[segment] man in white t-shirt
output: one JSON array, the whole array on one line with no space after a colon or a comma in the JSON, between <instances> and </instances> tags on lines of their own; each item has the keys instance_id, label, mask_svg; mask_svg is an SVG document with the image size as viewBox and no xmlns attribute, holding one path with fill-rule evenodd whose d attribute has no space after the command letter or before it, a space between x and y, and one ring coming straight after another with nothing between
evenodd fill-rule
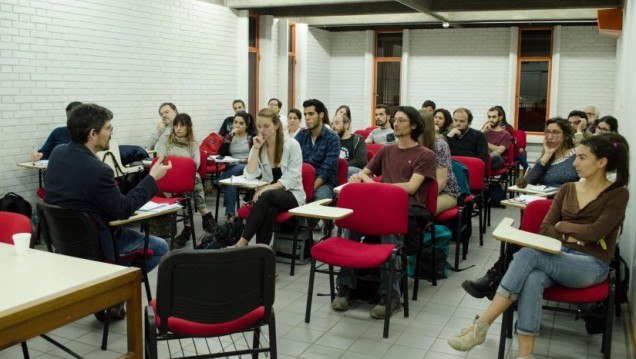
<instances>
[{"instance_id":1,"label":"man in white t-shirt","mask_svg":"<svg viewBox=\"0 0 636 359\"><path fill-rule=\"evenodd\" d=\"M366 143L374 143L381 144L394 143L396 139L394 133L393 129L390 124L391 115L390 114L390 110L388 106L382 104L378 104L375 109L375 115L376 125L378 128L374 129L369 135L366 140Z\"/></svg>"}]
</instances>

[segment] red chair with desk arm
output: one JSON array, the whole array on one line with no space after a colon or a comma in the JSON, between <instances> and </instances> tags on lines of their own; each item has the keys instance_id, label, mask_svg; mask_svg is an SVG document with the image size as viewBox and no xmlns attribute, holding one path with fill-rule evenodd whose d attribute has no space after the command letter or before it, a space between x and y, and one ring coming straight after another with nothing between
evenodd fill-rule
<instances>
[{"instance_id":1,"label":"red chair with desk arm","mask_svg":"<svg viewBox=\"0 0 636 359\"><path fill-rule=\"evenodd\" d=\"M196 164L194 160L187 157L171 156L167 156L166 161L171 162L172 166L171 170L167 171L165 176L157 181L161 194L153 197L151 201L157 203L164 203L170 205L178 203L185 207L186 215L179 215L180 219L175 219L172 232L174 238L176 231L176 222L189 220L191 227L191 236L194 249L196 246L196 238L194 222L194 201L193 194L195 183ZM171 251L174 247L174 239L170 244ZM154 158L151 166L159 159ZM166 198L165 193L173 195Z\"/></svg>"},{"instance_id":2,"label":"red chair with desk arm","mask_svg":"<svg viewBox=\"0 0 636 359\"><path fill-rule=\"evenodd\" d=\"M609 359L611 354L611 344L615 299L616 280L614 270L610 268L608 277L604 282L585 288L570 288L557 284L545 289L542 298L548 302L542 307L545 309L574 314L576 318L583 317L605 318L601 351L605 359ZM521 230L534 233L539 233L541 224L551 205L553 200L546 199L529 202L523 213L521 225ZM506 337L511 337L513 332L513 316L510 315L507 322L502 323L500 338L500 358L505 345ZM591 313L582 311L580 305L588 303L603 303L603 311ZM572 304L580 307L574 309L558 305L558 302ZM549 304L557 301L557 305Z\"/></svg>"},{"instance_id":3,"label":"red chair with desk arm","mask_svg":"<svg viewBox=\"0 0 636 359\"><path fill-rule=\"evenodd\" d=\"M384 264L389 264L389 274L386 279L387 293L388 298L386 303L391 303L392 297L391 283L396 275L400 278L404 304L404 316L408 318L408 286L406 274L406 250L402 244L368 244L340 237L326 237L311 248L311 263L305 319L306 324L310 322L315 272L329 274L331 300L335 298L334 284L335 266L359 269L366 269L377 268ZM346 185L340 192L337 207L353 209L353 214L340 220L336 220L336 225L362 235L378 236L389 235L398 235L402 237L407 233L408 221L408 195L403 189L389 184L367 183L354 183ZM389 304L387 304L384 319L384 326L383 337L388 338L391 313ZM317 260L329 266L327 270L317 268ZM396 272L395 265L398 260L402 265L401 269ZM375 194L370 197L369 193Z\"/></svg>"},{"instance_id":4,"label":"red chair with desk arm","mask_svg":"<svg viewBox=\"0 0 636 359\"><path fill-rule=\"evenodd\" d=\"M302 182L306 197L306 203L313 201L315 171L314 167L309 164L303 162L302 167ZM297 220L294 226L293 245L290 271L290 275L293 276L295 271L295 262L297 253L298 241L298 231L299 227ZM241 219L246 220L249 216L253 207L253 204L247 204L238 209L237 214ZM276 216L275 223L279 225L291 220L294 216L287 211L281 212Z\"/></svg>"},{"instance_id":5,"label":"red chair with desk arm","mask_svg":"<svg viewBox=\"0 0 636 359\"><path fill-rule=\"evenodd\" d=\"M472 216L478 215L479 221L479 236L480 246L483 246L483 235L485 232L485 223L484 211L486 199L485 194L486 189L485 180L485 173L486 168L484 162L480 159L475 157L457 156L451 156L451 159L458 161L468 168L469 176L469 186L472 194L465 198L465 203L472 202L473 208L471 215Z\"/></svg>"}]
</instances>

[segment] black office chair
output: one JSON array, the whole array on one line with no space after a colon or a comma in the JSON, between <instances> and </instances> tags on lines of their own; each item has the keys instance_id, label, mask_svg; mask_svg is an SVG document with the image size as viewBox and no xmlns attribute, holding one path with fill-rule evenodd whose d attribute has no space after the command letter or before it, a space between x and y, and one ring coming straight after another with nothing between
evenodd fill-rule
<instances>
[{"instance_id":1,"label":"black office chair","mask_svg":"<svg viewBox=\"0 0 636 359\"><path fill-rule=\"evenodd\" d=\"M145 310L145 336L146 358L154 359L158 358L157 341L167 341L169 355L175 354L174 348L170 348L170 340L178 340L183 356L209 358L251 354L254 359L262 352L269 352L271 358L277 358L275 321L273 305L275 288L275 255L268 246L255 245L241 248L222 250L183 250L167 254L159 265L156 298ZM208 353L184 353L181 344L181 339L190 338L205 338L226 336L236 333L243 333L244 342L235 343L233 351L213 353L207 339L205 344L194 348L208 347ZM260 331L265 324L269 329L269 347L262 347ZM247 336L247 332L253 332L251 347Z\"/></svg>"},{"instance_id":2,"label":"black office chair","mask_svg":"<svg viewBox=\"0 0 636 359\"><path fill-rule=\"evenodd\" d=\"M38 215L42 224L45 241L49 251L65 255L96 261L109 262L102 252L97 226L88 214L77 210L67 209L61 207L40 202L37 206ZM150 293L150 288L144 266L144 250L140 249L130 253L119 253L115 244L115 256L117 264L137 266L142 270L142 278L145 286L149 301L151 300ZM101 349L106 351L110 318L110 310L94 314L97 318L104 321L104 330ZM151 256L153 251L147 250L145 256Z\"/></svg>"}]
</instances>

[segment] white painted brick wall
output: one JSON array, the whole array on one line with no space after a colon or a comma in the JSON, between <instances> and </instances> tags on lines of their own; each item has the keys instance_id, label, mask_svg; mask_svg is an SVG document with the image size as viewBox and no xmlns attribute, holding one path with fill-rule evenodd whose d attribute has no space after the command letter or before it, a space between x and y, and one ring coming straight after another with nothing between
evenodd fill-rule
<instances>
[{"instance_id":1,"label":"white painted brick wall","mask_svg":"<svg viewBox=\"0 0 636 359\"><path fill-rule=\"evenodd\" d=\"M561 34L561 58L559 72L558 107L557 112L559 116L566 117L571 110L577 109L581 110L588 104L595 104L599 106L601 115L613 114L615 90L616 60L616 40L600 36L596 27L592 26L577 26L575 27L562 27Z\"/></svg>"},{"instance_id":2,"label":"white painted brick wall","mask_svg":"<svg viewBox=\"0 0 636 359\"><path fill-rule=\"evenodd\" d=\"M473 127L478 129L485 122L487 109L495 105L505 105L508 92L508 62L510 38L510 30L507 28L411 30L411 53L408 78L408 92L404 98L406 104L419 108L424 100L429 99L434 101L438 107L445 108L451 112L458 107L465 107L471 110L474 116Z\"/></svg>"},{"instance_id":3,"label":"white painted brick wall","mask_svg":"<svg viewBox=\"0 0 636 359\"><path fill-rule=\"evenodd\" d=\"M28 159L33 145L41 146L51 130L65 123L64 107L71 101L96 102L114 111L115 137L122 143L144 144L150 130L158 120L157 107L163 101L173 101L181 112L188 112L194 120L197 139L201 139L213 130L218 130L222 119L230 113L232 100L236 97L236 46L237 20L233 12L224 6L222 0L211 1L185 0L136 1L114 0L107 1L91 0L76 1L58 0L29 1L3 0L0 6L0 119L2 126L0 133L0 194L14 190L32 200L38 182L35 172L16 167L16 163Z\"/></svg>"},{"instance_id":4,"label":"white painted brick wall","mask_svg":"<svg viewBox=\"0 0 636 359\"><path fill-rule=\"evenodd\" d=\"M355 32L340 32L332 34L331 49L331 59L330 88L327 107L332 118L336 110L340 105L347 105L351 108L352 116L352 127L354 130L369 127L371 124L371 120L367 118L363 118L364 98L364 93L362 88L366 74L364 60L366 35L364 31L357 31Z\"/></svg>"},{"instance_id":5,"label":"white painted brick wall","mask_svg":"<svg viewBox=\"0 0 636 359\"><path fill-rule=\"evenodd\" d=\"M310 28L308 36L308 47L307 54L308 58L307 71L306 98L297 99L298 108L302 108L302 102L308 99L313 98L321 100L326 106L329 111L333 111L332 108L335 104L329 102L330 81L331 63L330 59L331 51L331 33L324 30L314 28Z\"/></svg>"}]
</instances>

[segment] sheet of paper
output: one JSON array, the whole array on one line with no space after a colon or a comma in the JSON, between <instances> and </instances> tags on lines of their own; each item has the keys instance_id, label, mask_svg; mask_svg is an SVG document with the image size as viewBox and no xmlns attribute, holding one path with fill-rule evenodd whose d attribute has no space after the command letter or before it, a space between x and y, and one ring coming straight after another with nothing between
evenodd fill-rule
<instances>
[{"instance_id":1,"label":"sheet of paper","mask_svg":"<svg viewBox=\"0 0 636 359\"><path fill-rule=\"evenodd\" d=\"M49 160L39 160L32 163L36 166L48 166L48 164Z\"/></svg>"},{"instance_id":2,"label":"sheet of paper","mask_svg":"<svg viewBox=\"0 0 636 359\"><path fill-rule=\"evenodd\" d=\"M248 179L243 176L232 176L231 179L231 183L233 184L252 185L257 186L262 182L256 179Z\"/></svg>"},{"instance_id":3,"label":"sheet of paper","mask_svg":"<svg viewBox=\"0 0 636 359\"><path fill-rule=\"evenodd\" d=\"M178 204L172 204L158 203L151 201L149 201L140 208L139 211L146 212L159 212L175 208L183 208Z\"/></svg>"},{"instance_id":4,"label":"sheet of paper","mask_svg":"<svg viewBox=\"0 0 636 359\"><path fill-rule=\"evenodd\" d=\"M530 190L538 192L554 192L558 190L558 188L545 186L546 185L534 185L528 184L526 187L527 190Z\"/></svg>"}]
</instances>

